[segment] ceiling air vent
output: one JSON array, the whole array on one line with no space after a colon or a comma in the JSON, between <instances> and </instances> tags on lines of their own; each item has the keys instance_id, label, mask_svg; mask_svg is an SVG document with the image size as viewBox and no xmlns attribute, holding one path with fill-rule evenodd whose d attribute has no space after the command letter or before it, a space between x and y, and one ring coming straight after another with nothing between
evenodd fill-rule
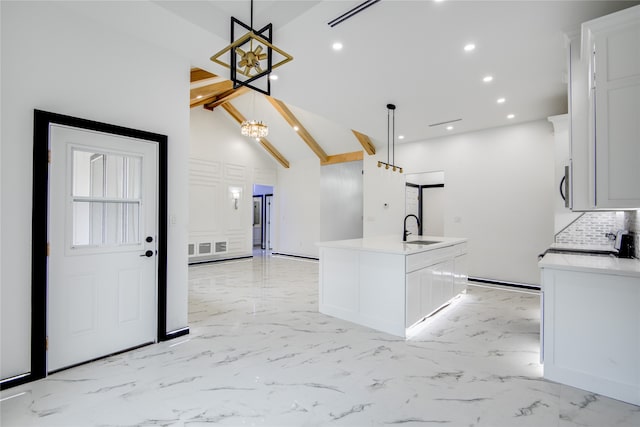
<instances>
[{"instance_id":1,"label":"ceiling air vent","mask_svg":"<svg viewBox=\"0 0 640 427\"><path fill-rule=\"evenodd\" d=\"M195 254L195 244L193 243L189 243L188 246L188 256L194 256Z\"/></svg>"},{"instance_id":2,"label":"ceiling air vent","mask_svg":"<svg viewBox=\"0 0 640 427\"><path fill-rule=\"evenodd\" d=\"M427 125L430 127L433 127L443 125L452 123L457 122L463 120L460 118L456 119L440 122Z\"/></svg>"},{"instance_id":3,"label":"ceiling air vent","mask_svg":"<svg viewBox=\"0 0 640 427\"><path fill-rule=\"evenodd\" d=\"M366 9L371 6L379 2L381 0L366 0L343 14L327 23L330 27L334 27L344 21L352 17Z\"/></svg>"}]
</instances>

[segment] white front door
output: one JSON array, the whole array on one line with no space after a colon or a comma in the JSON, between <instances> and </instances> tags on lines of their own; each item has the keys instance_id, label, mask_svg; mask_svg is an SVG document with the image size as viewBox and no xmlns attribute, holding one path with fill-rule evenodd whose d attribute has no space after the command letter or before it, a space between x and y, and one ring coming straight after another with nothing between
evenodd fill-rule
<instances>
[{"instance_id":1,"label":"white front door","mask_svg":"<svg viewBox=\"0 0 640 427\"><path fill-rule=\"evenodd\" d=\"M58 125L50 125L50 173L48 233L49 247L47 310L47 331L48 339L47 372L53 371L155 341L157 326L157 194L157 143Z\"/></svg>"}]
</instances>

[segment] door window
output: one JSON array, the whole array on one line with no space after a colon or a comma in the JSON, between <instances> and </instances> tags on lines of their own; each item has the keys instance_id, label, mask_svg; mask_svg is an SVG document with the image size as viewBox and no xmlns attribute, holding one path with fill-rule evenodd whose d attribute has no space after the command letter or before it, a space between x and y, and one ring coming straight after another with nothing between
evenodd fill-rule
<instances>
[{"instance_id":1,"label":"door window","mask_svg":"<svg viewBox=\"0 0 640 427\"><path fill-rule=\"evenodd\" d=\"M72 222L72 249L110 247L141 244L140 221L141 210L142 158L137 156L107 153L99 153L80 148L72 148L71 184Z\"/></svg>"}]
</instances>

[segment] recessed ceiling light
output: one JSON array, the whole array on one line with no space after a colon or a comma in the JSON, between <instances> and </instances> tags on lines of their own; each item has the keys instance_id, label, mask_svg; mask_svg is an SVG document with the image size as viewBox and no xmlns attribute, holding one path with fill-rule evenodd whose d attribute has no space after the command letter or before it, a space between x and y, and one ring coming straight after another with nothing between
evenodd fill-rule
<instances>
[{"instance_id":1,"label":"recessed ceiling light","mask_svg":"<svg viewBox=\"0 0 640 427\"><path fill-rule=\"evenodd\" d=\"M272 74L270 74L269 77L270 80L278 80L278 75Z\"/></svg>"},{"instance_id":2,"label":"recessed ceiling light","mask_svg":"<svg viewBox=\"0 0 640 427\"><path fill-rule=\"evenodd\" d=\"M299 129L299 127L297 126L293 126L293 130L296 131L300 130Z\"/></svg>"},{"instance_id":3,"label":"recessed ceiling light","mask_svg":"<svg viewBox=\"0 0 640 427\"><path fill-rule=\"evenodd\" d=\"M404 139L404 135L399 135L398 138L400 140Z\"/></svg>"},{"instance_id":4,"label":"recessed ceiling light","mask_svg":"<svg viewBox=\"0 0 640 427\"><path fill-rule=\"evenodd\" d=\"M333 50L338 51L339 51L343 48L343 44L339 42L334 42L332 46Z\"/></svg>"},{"instance_id":5,"label":"recessed ceiling light","mask_svg":"<svg viewBox=\"0 0 640 427\"><path fill-rule=\"evenodd\" d=\"M503 96L502 98L498 98L497 101L497 103L501 104L505 102L506 100Z\"/></svg>"},{"instance_id":6,"label":"recessed ceiling light","mask_svg":"<svg viewBox=\"0 0 640 427\"><path fill-rule=\"evenodd\" d=\"M195 98L198 99L202 99L203 96L201 95L199 95Z\"/></svg>"},{"instance_id":7,"label":"recessed ceiling light","mask_svg":"<svg viewBox=\"0 0 640 427\"><path fill-rule=\"evenodd\" d=\"M516 116L513 114L509 114L508 116L507 114L507 119L512 119Z\"/></svg>"},{"instance_id":8,"label":"recessed ceiling light","mask_svg":"<svg viewBox=\"0 0 640 427\"><path fill-rule=\"evenodd\" d=\"M483 82L487 83L492 81L493 80L493 76L489 75L488 75L483 78Z\"/></svg>"},{"instance_id":9,"label":"recessed ceiling light","mask_svg":"<svg viewBox=\"0 0 640 427\"><path fill-rule=\"evenodd\" d=\"M447 126L446 129L447 130L449 131L454 129L454 127L450 125L451 126Z\"/></svg>"},{"instance_id":10,"label":"recessed ceiling light","mask_svg":"<svg viewBox=\"0 0 640 427\"><path fill-rule=\"evenodd\" d=\"M470 43L464 46L464 51L469 52L473 51L475 48L476 47L475 44Z\"/></svg>"}]
</instances>

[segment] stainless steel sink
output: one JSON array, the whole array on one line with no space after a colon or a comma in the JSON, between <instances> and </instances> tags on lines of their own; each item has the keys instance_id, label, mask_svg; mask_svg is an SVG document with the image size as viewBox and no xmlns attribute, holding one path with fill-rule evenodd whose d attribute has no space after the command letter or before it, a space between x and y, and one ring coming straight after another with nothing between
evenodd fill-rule
<instances>
[{"instance_id":1,"label":"stainless steel sink","mask_svg":"<svg viewBox=\"0 0 640 427\"><path fill-rule=\"evenodd\" d=\"M441 243L440 241L419 240L418 240L414 240L410 241L407 241L402 243L412 244L427 245Z\"/></svg>"}]
</instances>

